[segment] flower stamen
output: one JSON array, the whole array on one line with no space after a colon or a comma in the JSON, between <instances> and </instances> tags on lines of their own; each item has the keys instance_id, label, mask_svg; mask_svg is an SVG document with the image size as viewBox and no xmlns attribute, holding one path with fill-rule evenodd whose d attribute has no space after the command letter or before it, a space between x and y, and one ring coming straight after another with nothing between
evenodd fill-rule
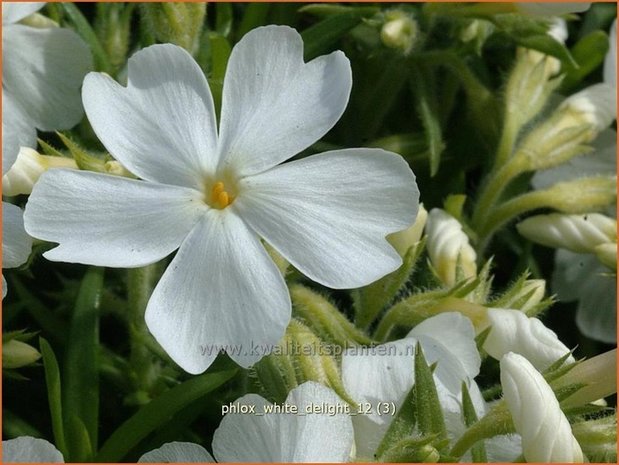
<instances>
[{"instance_id":1,"label":"flower stamen","mask_svg":"<svg viewBox=\"0 0 619 465\"><path fill-rule=\"evenodd\" d=\"M213 186L211 193L211 202L212 206L219 209L223 209L229 205L234 201L234 197L229 194L225 189L224 183L218 180Z\"/></svg>"}]
</instances>

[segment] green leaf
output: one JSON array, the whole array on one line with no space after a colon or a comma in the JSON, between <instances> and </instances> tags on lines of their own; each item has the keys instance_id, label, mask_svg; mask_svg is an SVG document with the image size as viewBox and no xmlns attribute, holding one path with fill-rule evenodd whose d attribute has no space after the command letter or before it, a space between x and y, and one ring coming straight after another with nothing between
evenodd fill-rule
<instances>
[{"instance_id":1,"label":"green leaf","mask_svg":"<svg viewBox=\"0 0 619 465\"><path fill-rule=\"evenodd\" d=\"M605 32L598 30L589 34L578 41L571 50L571 54L579 67L570 69L562 81L562 91L567 93L572 90L590 74L598 68L603 62L609 47L609 37Z\"/></svg>"},{"instance_id":2,"label":"green leaf","mask_svg":"<svg viewBox=\"0 0 619 465\"><path fill-rule=\"evenodd\" d=\"M216 13L216 24L215 28L218 33L227 38L230 34L232 30L233 19L232 4L225 2L215 4Z\"/></svg>"},{"instance_id":3,"label":"green leaf","mask_svg":"<svg viewBox=\"0 0 619 465\"><path fill-rule=\"evenodd\" d=\"M219 117L221 110L222 95L224 78L228 60L231 53L231 47L229 41L221 34L214 32L209 32L207 37L208 39L208 48L210 52L209 83L211 90L217 115Z\"/></svg>"},{"instance_id":4,"label":"green leaf","mask_svg":"<svg viewBox=\"0 0 619 465\"><path fill-rule=\"evenodd\" d=\"M44 366L49 406L54 437L54 443L57 449L62 453L65 458L68 458L68 453L66 445L64 430L62 410L62 396L60 374L57 360L52 348L46 340L41 337L39 343Z\"/></svg>"},{"instance_id":5,"label":"green leaf","mask_svg":"<svg viewBox=\"0 0 619 465\"><path fill-rule=\"evenodd\" d=\"M467 384L463 380L462 385L462 408L465 424L468 428L478 421L478 418L471 398L469 393ZM487 463L487 456L484 443L480 441L471 448L472 460L475 463Z\"/></svg>"},{"instance_id":6,"label":"green leaf","mask_svg":"<svg viewBox=\"0 0 619 465\"><path fill-rule=\"evenodd\" d=\"M193 378L171 389L144 406L139 411L126 421L108 438L95 458L96 462L118 462L143 439L156 429L167 422L173 416L196 399L203 398L234 376L237 369L218 372L207 373Z\"/></svg>"},{"instance_id":7,"label":"green leaf","mask_svg":"<svg viewBox=\"0 0 619 465\"><path fill-rule=\"evenodd\" d=\"M415 385L413 385L407 395L379 445L376 451L376 456L378 461L382 461L384 455L391 447L404 438L409 437L413 434L417 419L416 401L417 395L415 391ZM411 371L414 369L411 365Z\"/></svg>"},{"instance_id":8,"label":"green leaf","mask_svg":"<svg viewBox=\"0 0 619 465\"><path fill-rule=\"evenodd\" d=\"M90 437L85 425L79 417L65 410L65 429L68 440L70 462L87 461L95 454L91 443Z\"/></svg>"},{"instance_id":9,"label":"green leaf","mask_svg":"<svg viewBox=\"0 0 619 465\"><path fill-rule=\"evenodd\" d=\"M437 105L437 98L434 86L432 85L433 81L436 76L418 66L414 66L411 75L411 87L416 100L416 105L418 113L425 131L426 138L430 162L430 176L432 177L437 173L440 163L440 158L445 148Z\"/></svg>"},{"instance_id":10,"label":"green leaf","mask_svg":"<svg viewBox=\"0 0 619 465\"><path fill-rule=\"evenodd\" d=\"M380 8L373 6L352 6L336 4L318 3L312 3L314 4L309 4L302 7L297 10L301 13L308 13L320 17L324 17L348 13L353 13L360 14L364 16L372 16L380 12Z\"/></svg>"},{"instance_id":11,"label":"green leaf","mask_svg":"<svg viewBox=\"0 0 619 465\"><path fill-rule=\"evenodd\" d=\"M81 456L87 449L79 446L83 440L82 426L86 432L92 449L96 451L98 440L99 387L98 355L99 345L99 312L100 300L103 286L104 268L90 267L86 272L80 286L72 318L65 357L64 378L65 385L63 402L64 404L65 420L69 419L69 423L66 427L69 456L72 461L84 461L92 458Z\"/></svg>"},{"instance_id":12,"label":"green leaf","mask_svg":"<svg viewBox=\"0 0 619 465\"><path fill-rule=\"evenodd\" d=\"M326 52L351 29L359 24L362 19L362 15L355 13L347 13L329 17L303 31L301 34L304 44L304 55L306 62Z\"/></svg>"},{"instance_id":13,"label":"green leaf","mask_svg":"<svg viewBox=\"0 0 619 465\"><path fill-rule=\"evenodd\" d=\"M578 64L567 48L562 44L547 34L542 34L538 35L525 35L517 37L514 37L517 43L525 47L536 50L559 59L569 69L578 68Z\"/></svg>"},{"instance_id":14,"label":"green leaf","mask_svg":"<svg viewBox=\"0 0 619 465\"><path fill-rule=\"evenodd\" d=\"M271 7L271 4L267 3L258 2L256 3L248 3L243 17L236 33L237 41L248 32L255 28L266 24L267 17Z\"/></svg>"},{"instance_id":15,"label":"green leaf","mask_svg":"<svg viewBox=\"0 0 619 465\"><path fill-rule=\"evenodd\" d=\"M416 398L415 403L417 410L417 419L419 432L424 435L436 434L438 438L443 439L447 438L446 428L442 410L439 399L431 368L427 364L420 344L418 343L416 347L414 368L416 389L415 388Z\"/></svg>"},{"instance_id":16,"label":"green leaf","mask_svg":"<svg viewBox=\"0 0 619 465\"><path fill-rule=\"evenodd\" d=\"M95 63L95 70L110 73L112 72L112 68L109 59L102 46L96 34L87 20L75 4L67 2L58 3L63 9L78 33L90 47Z\"/></svg>"}]
</instances>

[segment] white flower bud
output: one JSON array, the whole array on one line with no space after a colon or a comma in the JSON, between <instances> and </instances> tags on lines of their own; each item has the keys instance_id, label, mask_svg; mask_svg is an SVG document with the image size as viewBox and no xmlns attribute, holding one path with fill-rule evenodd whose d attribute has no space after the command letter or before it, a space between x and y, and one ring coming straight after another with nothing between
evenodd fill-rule
<instances>
[{"instance_id":1,"label":"white flower bud","mask_svg":"<svg viewBox=\"0 0 619 465\"><path fill-rule=\"evenodd\" d=\"M433 266L440 279L447 285L455 285L457 278L457 269L460 268L466 278L473 277L477 275L476 252L470 245L468 236L463 232L461 224L453 217L444 211L436 208L431 210L428 216L426 228L428 253Z\"/></svg>"},{"instance_id":2,"label":"white flower bud","mask_svg":"<svg viewBox=\"0 0 619 465\"><path fill-rule=\"evenodd\" d=\"M517 225L518 232L531 241L553 248L564 248L576 253L592 253L598 245L615 241L617 230L617 220L598 213L592 213L581 215L571 215L554 213L546 215L539 215L528 218Z\"/></svg>"},{"instance_id":3,"label":"white flower bud","mask_svg":"<svg viewBox=\"0 0 619 465\"><path fill-rule=\"evenodd\" d=\"M519 310L489 308L487 314L487 321L491 329L483 345L484 350L495 359L500 360L506 353L511 352L520 354L527 358L537 369L544 370L571 351L558 339L556 334L536 318L527 316ZM567 363L574 362L573 356L569 356Z\"/></svg>"},{"instance_id":4,"label":"white flower bud","mask_svg":"<svg viewBox=\"0 0 619 465\"><path fill-rule=\"evenodd\" d=\"M565 120L559 129L563 127L576 126L583 124L590 124L599 132L609 127L616 118L616 108L617 104L616 89L612 86L606 83L599 83L586 88L579 92L567 98L558 109L565 114Z\"/></svg>"},{"instance_id":5,"label":"white flower bud","mask_svg":"<svg viewBox=\"0 0 619 465\"><path fill-rule=\"evenodd\" d=\"M22 341L16 339L12 339L2 345L2 366L6 369L11 369L23 367L32 364L41 358L41 354L34 347Z\"/></svg>"},{"instance_id":6,"label":"white flower bud","mask_svg":"<svg viewBox=\"0 0 619 465\"><path fill-rule=\"evenodd\" d=\"M617 267L617 242L608 242L610 243L601 244L595 247L593 251L600 262L604 265L611 269L616 271Z\"/></svg>"},{"instance_id":7,"label":"white flower bud","mask_svg":"<svg viewBox=\"0 0 619 465\"><path fill-rule=\"evenodd\" d=\"M2 177L2 191L3 195L12 196L22 194L30 194L34 185L38 180L42 173L52 168L60 168L77 169L76 163L73 159L54 156L49 156L41 155L35 150L25 147L21 148L16 161L8 172Z\"/></svg>"},{"instance_id":8,"label":"white flower bud","mask_svg":"<svg viewBox=\"0 0 619 465\"><path fill-rule=\"evenodd\" d=\"M515 428L522 438L523 455L527 462L562 462L566 463L583 462L584 458L581 448L574 436L568 420L562 411L552 389L541 375L530 362L520 355L513 353L508 353L500 360L501 380L505 400L511 413Z\"/></svg>"},{"instance_id":9,"label":"white flower bud","mask_svg":"<svg viewBox=\"0 0 619 465\"><path fill-rule=\"evenodd\" d=\"M401 50L404 54L408 54L412 49L417 37L418 29L416 22L407 14L399 11L393 11L386 14L387 21L382 27L380 35L383 43L387 47Z\"/></svg>"},{"instance_id":10,"label":"white flower bud","mask_svg":"<svg viewBox=\"0 0 619 465\"><path fill-rule=\"evenodd\" d=\"M387 235L387 240L396 250L400 256L404 257L410 247L419 242L428 217L428 213L423 206L421 203L414 223L408 229Z\"/></svg>"}]
</instances>

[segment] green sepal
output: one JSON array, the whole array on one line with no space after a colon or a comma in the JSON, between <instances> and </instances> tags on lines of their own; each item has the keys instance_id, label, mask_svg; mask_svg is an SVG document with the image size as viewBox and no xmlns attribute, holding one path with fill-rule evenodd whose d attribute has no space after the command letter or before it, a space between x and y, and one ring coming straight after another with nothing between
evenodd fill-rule
<instances>
[{"instance_id":1,"label":"green sepal","mask_svg":"<svg viewBox=\"0 0 619 465\"><path fill-rule=\"evenodd\" d=\"M411 436L414 432L417 420L416 398L415 385L413 385L406 396L402 404L398 410L389 427L382 439L376 451L376 457L378 461L387 461L385 455L389 455L389 451L398 443L403 439ZM414 369L411 365L411 371Z\"/></svg>"},{"instance_id":2,"label":"green sepal","mask_svg":"<svg viewBox=\"0 0 619 465\"><path fill-rule=\"evenodd\" d=\"M445 449L446 441L438 439L438 435L434 435L430 435L418 437L410 437L402 439L389 447L381 456L380 461L391 463L438 463L442 458L439 449Z\"/></svg>"},{"instance_id":3,"label":"green sepal","mask_svg":"<svg viewBox=\"0 0 619 465\"><path fill-rule=\"evenodd\" d=\"M434 379L431 369L426 362L421 345L418 343L415 350L414 364L415 382L416 387L415 392L415 404L417 411L417 419L418 429L421 434L426 435L436 434L438 439L446 439L447 437L445 422Z\"/></svg>"},{"instance_id":4,"label":"green sepal","mask_svg":"<svg viewBox=\"0 0 619 465\"><path fill-rule=\"evenodd\" d=\"M469 392L467 384L464 380L462 383L462 410L464 422L467 427L470 427L478 421L478 417ZM472 461L475 463L487 463L487 458L486 449L483 441L480 441L472 447L471 450Z\"/></svg>"}]
</instances>

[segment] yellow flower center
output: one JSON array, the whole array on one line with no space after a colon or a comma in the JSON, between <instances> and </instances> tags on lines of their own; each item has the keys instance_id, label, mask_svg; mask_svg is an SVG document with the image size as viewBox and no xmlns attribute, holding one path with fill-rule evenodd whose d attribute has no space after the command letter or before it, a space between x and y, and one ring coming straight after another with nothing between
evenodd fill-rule
<instances>
[{"instance_id":1,"label":"yellow flower center","mask_svg":"<svg viewBox=\"0 0 619 465\"><path fill-rule=\"evenodd\" d=\"M214 208L220 209L224 209L234 201L235 197L228 192L225 185L223 181L218 181L213 184L211 192L210 201L210 205Z\"/></svg>"}]
</instances>

